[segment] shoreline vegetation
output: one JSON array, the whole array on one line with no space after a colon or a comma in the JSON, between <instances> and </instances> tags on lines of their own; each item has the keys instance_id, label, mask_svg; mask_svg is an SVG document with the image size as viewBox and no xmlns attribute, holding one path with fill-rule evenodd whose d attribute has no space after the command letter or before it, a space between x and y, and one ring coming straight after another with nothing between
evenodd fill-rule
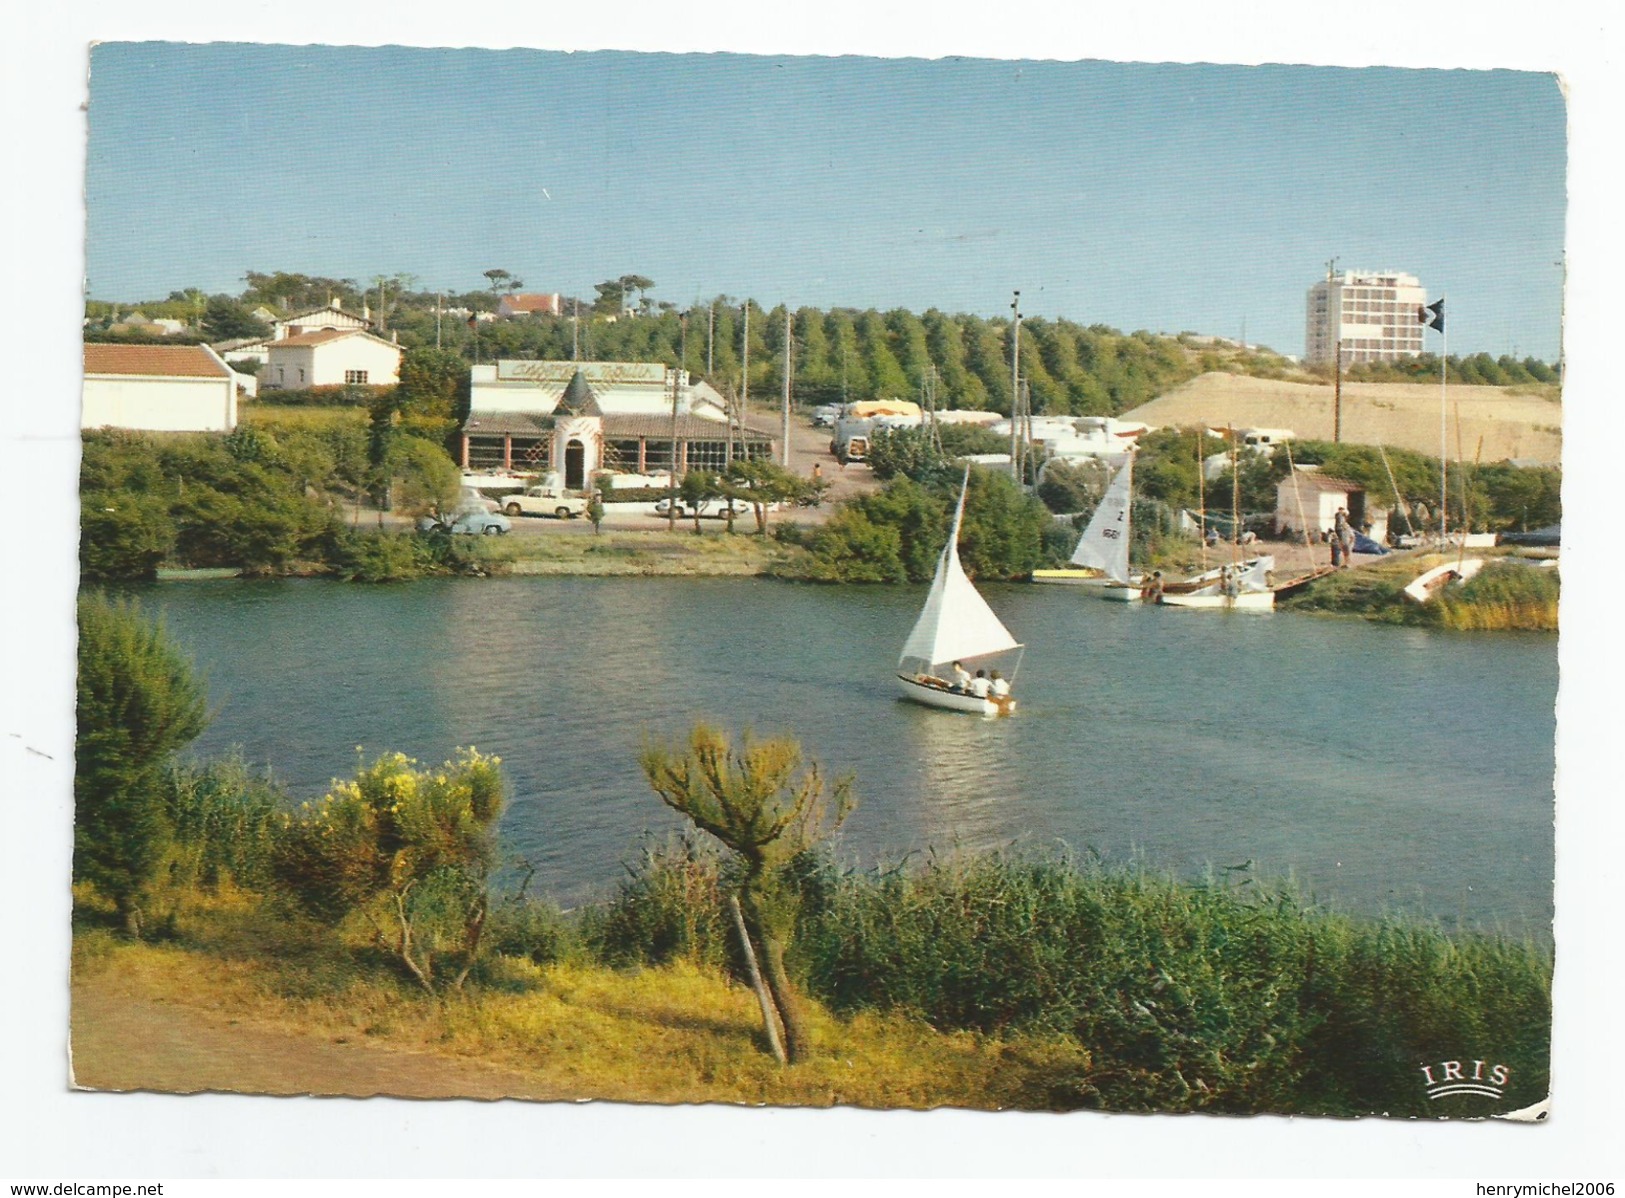
<instances>
[{"instance_id":1,"label":"shoreline vegetation","mask_svg":"<svg viewBox=\"0 0 1625 1198\"><path fill-rule=\"evenodd\" d=\"M81 571L90 584L210 577L324 577L373 584L439 576L753 576L826 583L926 582L945 535L960 455L1000 450L1002 440L971 426L945 426L936 439L919 430L895 430L874 436L869 463L874 485L849 496L816 523L797 522L794 508L729 528L630 531L607 527L489 538L417 534L399 526L399 516L444 510L457 496L458 472L439 444L448 422L422 415L398 419L398 395L372 413L360 406L257 410L231 435L147 435L106 431L86 433L81 476ZM1412 605L1399 593L1426 557L1406 554L1321 579L1281 605L1283 610L1356 615L1379 621L1470 630L1556 630L1559 584L1556 570L1495 569L1425 606ZM1018 580L1036 568L1062 564L1105 486L1100 469L1075 465L1052 467L1031 493L995 471L973 471L962 549L966 570L979 580ZM1227 442L1196 429L1168 428L1143 436L1134 521L1135 559L1172 575L1195 569L1200 548L1179 520L1203 495L1196 462L1225 456ZM1560 471L1500 464L1449 474L1476 526L1509 529L1553 523L1560 517ZM1373 494L1438 495L1438 461L1406 451L1309 441L1295 446L1296 459L1365 486ZM1207 482L1208 493L1239 495L1243 527L1267 537L1284 455L1257 455ZM397 527L384 527L378 507L388 497Z\"/></svg>"},{"instance_id":2,"label":"shoreline vegetation","mask_svg":"<svg viewBox=\"0 0 1625 1198\"><path fill-rule=\"evenodd\" d=\"M860 799L861 779L827 774L791 738L754 739L697 724L685 744L646 744L640 756L651 813L663 803L689 821L687 832L651 839L602 901L570 910L531 892L534 867L504 858L499 832L506 794L500 759L467 748L438 766L385 751L316 800L298 803L238 758L183 763L176 756L205 727L207 696L189 664L134 601L81 598L75 801L73 984L78 1008L107 1011L123 997L142 1011L241 1011L248 1028L335 1043L359 1040L521 1071L523 1096L831 1105L1477 1117L1529 1107L1548 1094L1551 948L1410 916L1354 918L1235 864L1194 879L1057 852L952 853L858 868L842 861L830 838ZM76 1031L74 1064L82 1083L179 1090L205 1085L154 1033L117 1042ZM1429 1097L1420 1067L1471 1052L1505 1073L1498 1096ZM325 1058L309 1061L309 1089L363 1085ZM229 1038L213 1062L230 1072Z\"/></svg>"},{"instance_id":3,"label":"shoreline vegetation","mask_svg":"<svg viewBox=\"0 0 1625 1198\"><path fill-rule=\"evenodd\" d=\"M227 779L258 786L229 763L178 776L179 788L211 786L212 832L172 844L170 883L154 896L153 933L143 941L119 934L114 910L89 887L76 888L73 986L88 1004L115 994L200 1020L227 1009L245 1026L321 1045L353 1041L523 1074L519 1097L885 1107L1483 1117L1540 1102L1548 1090L1551 953L1535 944L1473 933L1447 933L1426 919L1339 916L1235 868L1195 881L1052 855L937 856L907 868L848 869L826 853L797 857L792 870L799 903L786 968L797 983L808 1041L797 1065L775 1064L726 906L733 878L720 856L696 835L651 841L606 902L566 911L518 886L491 896L482 949L462 985L429 992L381 941L365 913L319 920L273 884L240 882L255 875L253 799L243 810ZM1419 1064L1458 1057L1462 1043L1511 1071L1504 1101L1427 1099ZM107 1075L138 1089L139 1059L89 1059L76 1042L75 1067L82 1085ZM338 1081L299 1083L300 1091L347 1093L342 1064ZM162 1088L198 1086L181 1075Z\"/></svg>"}]
</instances>

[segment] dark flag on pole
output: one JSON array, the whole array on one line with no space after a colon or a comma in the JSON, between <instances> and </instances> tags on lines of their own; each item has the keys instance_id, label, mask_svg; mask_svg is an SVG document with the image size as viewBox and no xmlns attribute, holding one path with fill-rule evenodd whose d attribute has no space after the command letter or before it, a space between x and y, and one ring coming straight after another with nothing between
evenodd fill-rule
<instances>
[{"instance_id":1,"label":"dark flag on pole","mask_svg":"<svg viewBox=\"0 0 1625 1198\"><path fill-rule=\"evenodd\" d=\"M1443 333L1445 329L1444 302L1442 298L1433 304L1420 306L1417 314L1418 320L1424 327L1431 328Z\"/></svg>"},{"instance_id":2,"label":"dark flag on pole","mask_svg":"<svg viewBox=\"0 0 1625 1198\"><path fill-rule=\"evenodd\" d=\"M467 324L470 329L477 332L478 317L476 313L470 313Z\"/></svg>"}]
</instances>

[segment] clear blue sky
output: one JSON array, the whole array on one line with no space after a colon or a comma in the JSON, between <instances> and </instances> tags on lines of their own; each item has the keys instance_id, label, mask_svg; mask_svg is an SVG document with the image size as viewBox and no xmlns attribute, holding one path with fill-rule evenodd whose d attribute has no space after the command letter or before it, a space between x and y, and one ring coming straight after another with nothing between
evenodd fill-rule
<instances>
[{"instance_id":1,"label":"clear blue sky","mask_svg":"<svg viewBox=\"0 0 1625 1198\"><path fill-rule=\"evenodd\" d=\"M656 300L749 295L760 302L1003 313L1017 287L1027 313L1135 329L1239 334L1287 353L1302 353L1305 292L1335 255L1343 268L1408 270L1449 303L1450 350L1558 357L1561 325L1566 155L1564 102L1553 76L1523 72L555 52L105 43L91 55L87 270L92 297L140 301L189 286L237 294L247 269L357 278L405 271L426 288L478 289L485 269L507 268L534 290L591 296L593 282L635 271L656 280Z\"/></svg>"}]
</instances>

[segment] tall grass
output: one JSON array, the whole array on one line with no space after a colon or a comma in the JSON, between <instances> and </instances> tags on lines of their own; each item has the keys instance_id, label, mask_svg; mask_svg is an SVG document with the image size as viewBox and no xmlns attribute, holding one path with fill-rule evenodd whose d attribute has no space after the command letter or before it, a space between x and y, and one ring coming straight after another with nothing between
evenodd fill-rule
<instances>
[{"instance_id":1,"label":"tall grass","mask_svg":"<svg viewBox=\"0 0 1625 1198\"><path fill-rule=\"evenodd\" d=\"M1063 855L1000 854L932 856L907 868L847 870L826 857L803 857L794 868L802 901L786 964L835 1018L919 1021L941 1035L1074 1045L1029 1075L1029 1091L1001 1091L1000 1102L1026 1107L1435 1116L1517 1109L1546 1097L1549 1068L1551 954L1530 944L1443 929L1413 918L1361 919L1316 909L1295 893L1232 870L1195 882ZM725 903L732 883L719 856L695 835L650 839L606 903L569 913L519 892L493 904L488 932L491 954L472 977L487 995L534 990L536 968L681 970L740 978L738 949ZM178 845L197 878L264 885L278 795L236 763L178 774L171 806ZM342 1005L362 978L389 979L392 967L354 938L343 951L252 947L292 936L296 921L279 913L273 899L253 912L217 916L211 951L226 951L229 926L265 925L233 951L244 958L270 956L286 974L278 991ZM1429 1101L1421 1068L1449 1060L1482 1061L1511 1071L1505 1097L1492 1108L1476 1097Z\"/></svg>"},{"instance_id":2,"label":"tall grass","mask_svg":"<svg viewBox=\"0 0 1625 1198\"><path fill-rule=\"evenodd\" d=\"M677 961L716 968L727 966L734 958L726 917L721 862L717 852L687 833L645 841L638 862L630 867L608 904L583 910L580 919L580 935L591 957L609 966L662 965Z\"/></svg>"},{"instance_id":3,"label":"tall grass","mask_svg":"<svg viewBox=\"0 0 1625 1198\"><path fill-rule=\"evenodd\" d=\"M1437 617L1443 627L1463 630L1524 630L1557 631L1560 583L1557 571L1508 563L1490 563L1473 578L1458 588L1446 588L1436 601Z\"/></svg>"},{"instance_id":4,"label":"tall grass","mask_svg":"<svg viewBox=\"0 0 1625 1198\"><path fill-rule=\"evenodd\" d=\"M262 891L271 883L271 858L276 827L274 818L282 801L281 793L269 776L254 772L236 753L205 765L175 764L167 775L166 808L171 828L172 847L170 875L173 882L212 891L227 882L244 889Z\"/></svg>"},{"instance_id":5,"label":"tall grass","mask_svg":"<svg viewBox=\"0 0 1625 1198\"><path fill-rule=\"evenodd\" d=\"M1427 1099L1420 1066L1456 1058L1508 1065L1513 1080L1500 1109L1515 1109L1546 1096L1550 1026L1550 955L1529 945L1443 930L1415 920L1363 920L1314 910L1289 891L1258 886L1243 875L1193 884L1135 869L1110 869L1070 858L996 855L932 858L917 868L850 872L826 860L805 860L799 875L803 905L788 964L834 1013L891 1012L921 1018L942 1033L1069 1036L1087 1053L1089 1066L1049 1080L1041 1105L1140 1110L1437 1115L1464 1113ZM613 967L681 962L737 972L716 857L679 838L649 846L608 905L585 914L580 928L588 957Z\"/></svg>"}]
</instances>

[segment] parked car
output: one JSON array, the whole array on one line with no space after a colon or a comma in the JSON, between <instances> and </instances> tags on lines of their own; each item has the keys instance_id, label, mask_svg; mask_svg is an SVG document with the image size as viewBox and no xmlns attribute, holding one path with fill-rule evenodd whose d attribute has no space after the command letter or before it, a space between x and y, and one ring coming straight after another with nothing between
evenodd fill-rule
<instances>
[{"instance_id":1,"label":"parked car","mask_svg":"<svg viewBox=\"0 0 1625 1198\"><path fill-rule=\"evenodd\" d=\"M746 518L752 511L750 503L737 499L717 499L703 501L698 505L697 514L702 517L727 518L731 509L734 519ZM680 519L696 515L696 508L679 498L675 502L675 515ZM657 501L654 511L659 516L667 516L674 502L668 498Z\"/></svg>"},{"instance_id":2,"label":"parked car","mask_svg":"<svg viewBox=\"0 0 1625 1198\"><path fill-rule=\"evenodd\" d=\"M430 515L420 518L417 525L418 531L426 533L438 531L455 534L476 535L501 535L510 532L513 524L505 515L476 510L457 512L440 521Z\"/></svg>"},{"instance_id":3,"label":"parked car","mask_svg":"<svg viewBox=\"0 0 1625 1198\"><path fill-rule=\"evenodd\" d=\"M497 501L486 496L473 487L464 486L460 488L460 493L456 511L460 512L477 510L491 512L501 511L501 506Z\"/></svg>"},{"instance_id":4,"label":"parked car","mask_svg":"<svg viewBox=\"0 0 1625 1198\"><path fill-rule=\"evenodd\" d=\"M554 485L534 486L521 493L506 496L503 500L503 509L509 517L523 515L550 515L562 519L572 518L584 514L587 507L586 499Z\"/></svg>"},{"instance_id":5,"label":"parked car","mask_svg":"<svg viewBox=\"0 0 1625 1198\"><path fill-rule=\"evenodd\" d=\"M812 409L811 422L814 427L833 427L842 412L842 404L825 404Z\"/></svg>"}]
</instances>

